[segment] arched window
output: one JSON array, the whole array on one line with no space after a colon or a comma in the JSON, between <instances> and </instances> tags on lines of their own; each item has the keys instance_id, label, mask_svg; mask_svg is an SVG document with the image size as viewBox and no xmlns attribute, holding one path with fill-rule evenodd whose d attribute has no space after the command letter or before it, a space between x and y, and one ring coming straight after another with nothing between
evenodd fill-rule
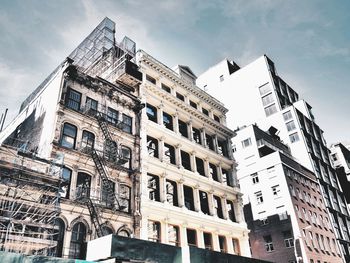
<instances>
[{"instance_id":1,"label":"arched window","mask_svg":"<svg viewBox=\"0 0 350 263\"><path fill-rule=\"evenodd\" d=\"M57 242L55 253L55 256L58 257L62 257L63 255L63 246L65 230L65 224L63 220L59 218L58 217L55 221L55 226L56 228L54 232L53 240Z\"/></svg>"},{"instance_id":2,"label":"arched window","mask_svg":"<svg viewBox=\"0 0 350 263\"><path fill-rule=\"evenodd\" d=\"M61 143L60 141L61 146L68 148L74 149L76 144L77 127L71 124L67 123L65 123L63 127L63 129L61 139Z\"/></svg>"},{"instance_id":3,"label":"arched window","mask_svg":"<svg viewBox=\"0 0 350 263\"><path fill-rule=\"evenodd\" d=\"M113 234L113 232L112 228L106 225L104 225L102 226L103 232L103 234L106 235Z\"/></svg>"},{"instance_id":4,"label":"arched window","mask_svg":"<svg viewBox=\"0 0 350 263\"><path fill-rule=\"evenodd\" d=\"M90 195L91 180L91 176L85 173L79 172L77 177L76 192L76 198L89 197Z\"/></svg>"},{"instance_id":5,"label":"arched window","mask_svg":"<svg viewBox=\"0 0 350 263\"><path fill-rule=\"evenodd\" d=\"M73 226L72 231L69 254L69 258L79 259L83 259L85 255L85 250L84 248L86 239L86 235L87 231L86 227L82 222L78 222Z\"/></svg>"},{"instance_id":6,"label":"arched window","mask_svg":"<svg viewBox=\"0 0 350 263\"><path fill-rule=\"evenodd\" d=\"M130 234L127 230L123 229L119 231L118 234L120 236L126 237L130 237Z\"/></svg>"}]
</instances>

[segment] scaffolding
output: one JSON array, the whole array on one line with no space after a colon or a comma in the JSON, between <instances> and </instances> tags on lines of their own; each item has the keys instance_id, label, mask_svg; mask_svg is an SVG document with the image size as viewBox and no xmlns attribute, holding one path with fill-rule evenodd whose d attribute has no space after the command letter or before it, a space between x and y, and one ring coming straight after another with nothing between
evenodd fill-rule
<instances>
[{"instance_id":1,"label":"scaffolding","mask_svg":"<svg viewBox=\"0 0 350 263\"><path fill-rule=\"evenodd\" d=\"M49 162L45 163L33 160L32 158L28 157L26 152L18 152L14 149L8 147L2 146L0 150L0 250L10 252L21 253L31 255L55 255L57 228L55 225L55 220L58 216L60 212L59 202L60 170L56 162L51 163Z\"/></svg>"},{"instance_id":2,"label":"scaffolding","mask_svg":"<svg viewBox=\"0 0 350 263\"><path fill-rule=\"evenodd\" d=\"M73 60L73 64L81 71L93 77L100 77L113 83L120 82L133 87L141 83L142 79L142 74L138 71L138 67L135 63L136 47L136 43L126 36L118 43L115 39L115 23L107 17L79 44L79 45L68 57Z\"/></svg>"}]
</instances>

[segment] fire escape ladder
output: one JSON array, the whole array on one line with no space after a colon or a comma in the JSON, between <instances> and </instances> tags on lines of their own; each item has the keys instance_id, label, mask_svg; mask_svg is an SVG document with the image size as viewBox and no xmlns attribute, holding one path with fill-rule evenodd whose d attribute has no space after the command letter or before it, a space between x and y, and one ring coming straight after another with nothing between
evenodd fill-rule
<instances>
[{"instance_id":1,"label":"fire escape ladder","mask_svg":"<svg viewBox=\"0 0 350 263\"><path fill-rule=\"evenodd\" d=\"M116 205L118 205L118 201L116 197L109 181L107 173L104 167L104 165L101 159L97 153L95 149L92 149L92 157L94 162L102 181L103 190L106 191L107 191L107 197L109 202L112 206L112 210L116 210Z\"/></svg>"},{"instance_id":2,"label":"fire escape ladder","mask_svg":"<svg viewBox=\"0 0 350 263\"><path fill-rule=\"evenodd\" d=\"M90 215L92 222L96 231L97 236L100 237L104 236L104 232L100 221L99 218L98 209L94 203L92 202L91 198L88 197L87 200L87 205Z\"/></svg>"}]
</instances>

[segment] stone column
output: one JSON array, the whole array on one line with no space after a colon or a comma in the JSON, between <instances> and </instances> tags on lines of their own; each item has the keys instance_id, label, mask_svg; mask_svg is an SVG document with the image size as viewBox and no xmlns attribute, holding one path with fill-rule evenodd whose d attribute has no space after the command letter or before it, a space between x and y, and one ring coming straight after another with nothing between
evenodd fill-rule
<instances>
[{"instance_id":1,"label":"stone column","mask_svg":"<svg viewBox=\"0 0 350 263\"><path fill-rule=\"evenodd\" d=\"M212 240L213 250L219 252L221 252L218 238L218 233L216 232L212 232Z\"/></svg>"},{"instance_id":2,"label":"stone column","mask_svg":"<svg viewBox=\"0 0 350 263\"><path fill-rule=\"evenodd\" d=\"M166 203L166 173L162 173L159 178L159 186L160 198L160 202L164 203L165 201Z\"/></svg>"},{"instance_id":3,"label":"stone column","mask_svg":"<svg viewBox=\"0 0 350 263\"><path fill-rule=\"evenodd\" d=\"M201 229L197 229L196 234L197 232L197 245L199 248L203 248L204 249L205 247L203 235L203 231L204 227L199 228Z\"/></svg>"},{"instance_id":4,"label":"stone column","mask_svg":"<svg viewBox=\"0 0 350 263\"><path fill-rule=\"evenodd\" d=\"M161 221L161 243L168 244L169 244L168 231L168 220L166 217L165 219Z\"/></svg>"},{"instance_id":5,"label":"stone column","mask_svg":"<svg viewBox=\"0 0 350 263\"><path fill-rule=\"evenodd\" d=\"M72 170L70 186L69 199L75 199L76 197L76 189L77 181L78 171L78 167L77 165L73 165ZM99 172L95 171L95 175L96 174Z\"/></svg>"},{"instance_id":6,"label":"stone column","mask_svg":"<svg viewBox=\"0 0 350 263\"><path fill-rule=\"evenodd\" d=\"M222 166L221 168L222 163L220 161L217 166L217 170L219 182L222 182L220 183L224 184L222 174Z\"/></svg>"},{"instance_id":7,"label":"stone column","mask_svg":"<svg viewBox=\"0 0 350 263\"><path fill-rule=\"evenodd\" d=\"M164 141L165 137L161 136L159 139L159 158L162 163L164 160L164 153L165 155L164 148Z\"/></svg>"},{"instance_id":8,"label":"stone column","mask_svg":"<svg viewBox=\"0 0 350 263\"><path fill-rule=\"evenodd\" d=\"M176 112L173 116L173 131L177 134L179 134L179 130L178 119L179 119L178 116L178 112Z\"/></svg>"},{"instance_id":9,"label":"stone column","mask_svg":"<svg viewBox=\"0 0 350 263\"><path fill-rule=\"evenodd\" d=\"M204 161L204 166L205 176L209 178L210 180L211 178L211 176L209 170L209 157L205 157L203 161Z\"/></svg>"},{"instance_id":10,"label":"stone column","mask_svg":"<svg viewBox=\"0 0 350 263\"><path fill-rule=\"evenodd\" d=\"M199 212L200 210L200 203L199 190L199 186L200 185L196 184L193 189L194 204L194 208L196 212Z\"/></svg>"},{"instance_id":11,"label":"stone column","mask_svg":"<svg viewBox=\"0 0 350 263\"><path fill-rule=\"evenodd\" d=\"M213 194L214 190L212 188L208 193L208 199L209 211L210 215L215 216L216 216L216 214L214 210L214 199Z\"/></svg>"},{"instance_id":12,"label":"stone column","mask_svg":"<svg viewBox=\"0 0 350 263\"><path fill-rule=\"evenodd\" d=\"M192 119L189 119L191 120L187 122L187 126L188 132L189 137L188 138L192 141L193 141L193 137L192 126L193 128L192 123Z\"/></svg>"},{"instance_id":13,"label":"stone column","mask_svg":"<svg viewBox=\"0 0 350 263\"><path fill-rule=\"evenodd\" d=\"M175 158L176 164L178 168L181 168L182 164L181 155L181 144L177 144L176 146L175 144Z\"/></svg>"},{"instance_id":14,"label":"stone column","mask_svg":"<svg viewBox=\"0 0 350 263\"><path fill-rule=\"evenodd\" d=\"M217 154L218 152L218 143L217 134L215 134L212 136L213 139L214 150Z\"/></svg>"},{"instance_id":15,"label":"stone column","mask_svg":"<svg viewBox=\"0 0 350 263\"><path fill-rule=\"evenodd\" d=\"M221 199L221 202L223 213L224 220L225 218L227 221L228 217L227 202L227 196L228 195L224 194Z\"/></svg>"},{"instance_id":16,"label":"stone column","mask_svg":"<svg viewBox=\"0 0 350 263\"><path fill-rule=\"evenodd\" d=\"M191 171L195 173L197 172L196 157L195 159L196 155L195 157L195 151L192 151L190 154L190 155Z\"/></svg>"},{"instance_id":17,"label":"stone column","mask_svg":"<svg viewBox=\"0 0 350 263\"><path fill-rule=\"evenodd\" d=\"M157 113L157 123L163 126L163 110L164 106L162 102L161 103L157 108L158 108Z\"/></svg>"},{"instance_id":18,"label":"stone column","mask_svg":"<svg viewBox=\"0 0 350 263\"><path fill-rule=\"evenodd\" d=\"M63 248L62 253L62 257L64 258L68 258L69 254L71 238L72 232L71 233L71 228L68 226L67 226L64 236Z\"/></svg>"},{"instance_id":19,"label":"stone column","mask_svg":"<svg viewBox=\"0 0 350 263\"><path fill-rule=\"evenodd\" d=\"M184 180L182 179L180 179L177 183L178 200L179 207L184 207L184 191L183 184Z\"/></svg>"},{"instance_id":20,"label":"stone column","mask_svg":"<svg viewBox=\"0 0 350 263\"><path fill-rule=\"evenodd\" d=\"M202 146L206 147L207 149L208 147L207 148L206 136L206 132L204 128L204 125L202 129L200 129L201 134L201 138Z\"/></svg>"}]
</instances>

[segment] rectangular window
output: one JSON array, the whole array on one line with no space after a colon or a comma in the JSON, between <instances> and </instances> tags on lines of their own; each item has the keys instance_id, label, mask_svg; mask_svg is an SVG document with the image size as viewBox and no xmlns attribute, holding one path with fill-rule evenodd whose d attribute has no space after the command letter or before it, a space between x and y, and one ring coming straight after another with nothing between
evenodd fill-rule
<instances>
[{"instance_id":1,"label":"rectangular window","mask_svg":"<svg viewBox=\"0 0 350 263\"><path fill-rule=\"evenodd\" d=\"M191 107L195 108L196 110L197 108L197 104L191 100L189 102Z\"/></svg>"},{"instance_id":2,"label":"rectangular window","mask_svg":"<svg viewBox=\"0 0 350 263\"><path fill-rule=\"evenodd\" d=\"M194 211L194 204L193 193L193 189L190 187L185 185L183 186L184 192L184 199L185 207L190 210Z\"/></svg>"},{"instance_id":3,"label":"rectangular window","mask_svg":"<svg viewBox=\"0 0 350 263\"><path fill-rule=\"evenodd\" d=\"M85 112L88 112L94 115L97 113L98 106L98 102L95 100L89 97L87 97L86 100L85 108Z\"/></svg>"},{"instance_id":4,"label":"rectangular window","mask_svg":"<svg viewBox=\"0 0 350 263\"><path fill-rule=\"evenodd\" d=\"M160 243L161 239L161 226L160 222L152 221L148 221L148 240L153 242L157 242Z\"/></svg>"},{"instance_id":5,"label":"rectangular window","mask_svg":"<svg viewBox=\"0 0 350 263\"><path fill-rule=\"evenodd\" d=\"M115 184L113 181L109 180L108 181L108 187L106 184L102 184L101 195L101 201L103 205L108 207L111 208L113 207L113 202L114 202L113 198L109 193L109 189L111 189L113 193L114 196L115 192Z\"/></svg>"},{"instance_id":6,"label":"rectangular window","mask_svg":"<svg viewBox=\"0 0 350 263\"><path fill-rule=\"evenodd\" d=\"M235 214L234 205L232 201L228 200L225 202L227 202L227 206L228 218L233 222L237 222Z\"/></svg>"},{"instance_id":7,"label":"rectangular window","mask_svg":"<svg viewBox=\"0 0 350 263\"><path fill-rule=\"evenodd\" d=\"M257 173L253 173L255 174L251 174L252 182L254 184L260 183L259 182L259 178Z\"/></svg>"},{"instance_id":8,"label":"rectangular window","mask_svg":"<svg viewBox=\"0 0 350 263\"><path fill-rule=\"evenodd\" d=\"M218 217L223 219L223 212L222 208L221 199L220 197L214 195L214 209L215 213Z\"/></svg>"},{"instance_id":9,"label":"rectangular window","mask_svg":"<svg viewBox=\"0 0 350 263\"><path fill-rule=\"evenodd\" d=\"M156 85L156 79L146 74L146 79L147 81L152 83L152 84Z\"/></svg>"},{"instance_id":10,"label":"rectangular window","mask_svg":"<svg viewBox=\"0 0 350 263\"><path fill-rule=\"evenodd\" d=\"M210 163L209 164L209 173L214 181L220 182L219 181L217 168L214 164Z\"/></svg>"},{"instance_id":11,"label":"rectangular window","mask_svg":"<svg viewBox=\"0 0 350 263\"><path fill-rule=\"evenodd\" d=\"M176 96L179 100L184 101L185 101L185 97L181 94L177 92L176 91Z\"/></svg>"},{"instance_id":12,"label":"rectangular window","mask_svg":"<svg viewBox=\"0 0 350 263\"><path fill-rule=\"evenodd\" d=\"M174 164L176 164L175 151L174 147L168 144L164 143L164 162Z\"/></svg>"},{"instance_id":13,"label":"rectangular window","mask_svg":"<svg viewBox=\"0 0 350 263\"><path fill-rule=\"evenodd\" d=\"M131 188L126 185L120 185L119 188L119 201L121 206L123 206L119 208L123 208L120 210L124 212L130 213L131 203Z\"/></svg>"},{"instance_id":14,"label":"rectangular window","mask_svg":"<svg viewBox=\"0 0 350 263\"><path fill-rule=\"evenodd\" d=\"M216 115L214 113L213 117L214 115L214 120L218 122L219 124L220 122L220 118Z\"/></svg>"},{"instance_id":15,"label":"rectangular window","mask_svg":"<svg viewBox=\"0 0 350 263\"><path fill-rule=\"evenodd\" d=\"M263 203L263 196L261 191L257 192L255 194L257 204L259 204Z\"/></svg>"},{"instance_id":16,"label":"rectangular window","mask_svg":"<svg viewBox=\"0 0 350 263\"><path fill-rule=\"evenodd\" d=\"M201 212L207 215L209 215L209 208L208 197L207 193L203 191L199 191L200 202Z\"/></svg>"},{"instance_id":17,"label":"rectangular window","mask_svg":"<svg viewBox=\"0 0 350 263\"><path fill-rule=\"evenodd\" d=\"M273 196L274 198L278 198L280 195L280 186L278 185L276 185L271 188L272 190Z\"/></svg>"},{"instance_id":18,"label":"rectangular window","mask_svg":"<svg viewBox=\"0 0 350 263\"><path fill-rule=\"evenodd\" d=\"M262 96L262 100L263 106L265 106L271 104L273 101L274 103L274 98L272 93L268 93L270 94L264 96L263 98Z\"/></svg>"},{"instance_id":19,"label":"rectangular window","mask_svg":"<svg viewBox=\"0 0 350 263\"><path fill-rule=\"evenodd\" d=\"M168 239L170 244L178 247L180 246L180 242L179 227L177 226L172 225L168 225Z\"/></svg>"},{"instance_id":20,"label":"rectangular window","mask_svg":"<svg viewBox=\"0 0 350 263\"><path fill-rule=\"evenodd\" d=\"M202 143L201 140L201 134L199 130L193 127L192 126L192 131L193 139L196 143L200 144Z\"/></svg>"},{"instance_id":21,"label":"rectangular window","mask_svg":"<svg viewBox=\"0 0 350 263\"><path fill-rule=\"evenodd\" d=\"M299 138L298 133L292 133L294 134L290 134L289 136L291 143L293 143L299 141Z\"/></svg>"},{"instance_id":22,"label":"rectangular window","mask_svg":"<svg viewBox=\"0 0 350 263\"><path fill-rule=\"evenodd\" d=\"M111 124L116 125L118 122L118 111L115 110L109 107L107 109L107 122L109 122Z\"/></svg>"},{"instance_id":23,"label":"rectangular window","mask_svg":"<svg viewBox=\"0 0 350 263\"><path fill-rule=\"evenodd\" d=\"M205 135L206 140L206 144L209 149L214 151L215 150L214 147L214 140L212 136L208 134Z\"/></svg>"},{"instance_id":24,"label":"rectangular window","mask_svg":"<svg viewBox=\"0 0 350 263\"><path fill-rule=\"evenodd\" d=\"M125 114L122 114L122 129L123 131L128 133L131 134L132 132L132 118L129 116Z\"/></svg>"},{"instance_id":25,"label":"rectangular window","mask_svg":"<svg viewBox=\"0 0 350 263\"><path fill-rule=\"evenodd\" d=\"M260 87L259 88L260 95L264 95L272 90L270 85L268 84L270 83L266 83L266 84Z\"/></svg>"},{"instance_id":26,"label":"rectangular window","mask_svg":"<svg viewBox=\"0 0 350 263\"><path fill-rule=\"evenodd\" d=\"M267 252L271 252L274 251L274 248L271 235L265 235L267 236L263 236L263 237L265 244L265 249Z\"/></svg>"},{"instance_id":27,"label":"rectangular window","mask_svg":"<svg viewBox=\"0 0 350 263\"><path fill-rule=\"evenodd\" d=\"M205 249L212 250L213 250L212 243L212 237L211 233L209 233L203 232L203 237L204 241Z\"/></svg>"},{"instance_id":28,"label":"rectangular window","mask_svg":"<svg viewBox=\"0 0 350 263\"><path fill-rule=\"evenodd\" d=\"M181 150L181 156L182 166L186 169L191 171L191 166L190 155L188 153Z\"/></svg>"},{"instance_id":29,"label":"rectangular window","mask_svg":"<svg viewBox=\"0 0 350 263\"><path fill-rule=\"evenodd\" d=\"M167 129L172 130L173 130L173 119L171 115L166 113L167 112L163 112L163 124Z\"/></svg>"},{"instance_id":30,"label":"rectangular window","mask_svg":"<svg viewBox=\"0 0 350 263\"><path fill-rule=\"evenodd\" d=\"M165 91L169 93L171 93L171 88L166 85L162 83L161 86L161 88Z\"/></svg>"},{"instance_id":31,"label":"rectangular window","mask_svg":"<svg viewBox=\"0 0 350 263\"><path fill-rule=\"evenodd\" d=\"M288 111L283 113L283 117L285 121L291 120L293 118L291 112L292 111Z\"/></svg>"},{"instance_id":32,"label":"rectangular window","mask_svg":"<svg viewBox=\"0 0 350 263\"><path fill-rule=\"evenodd\" d=\"M202 109L202 113L208 116L209 116L209 111L207 109L203 108Z\"/></svg>"},{"instance_id":33,"label":"rectangular window","mask_svg":"<svg viewBox=\"0 0 350 263\"><path fill-rule=\"evenodd\" d=\"M293 120L292 120L286 123L287 130L290 131L288 132L295 130L296 128L295 124Z\"/></svg>"},{"instance_id":34,"label":"rectangular window","mask_svg":"<svg viewBox=\"0 0 350 263\"><path fill-rule=\"evenodd\" d=\"M178 199L177 190L177 186L176 182L172 181L167 179L166 182L166 199L168 203L174 206L178 206Z\"/></svg>"},{"instance_id":35,"label":"rectangular window","mask_svg":"<svg viewBox=\"0 0 350 263\"><path fill-rule=\"evenodd\" d=\"M204 161L201 159L197 157L195 158L196 160L196 165L197 171L200 175L205 176Z\"/></svg>"},{"instance_id":36,"label":"rectangular window","mask_svg":"<svg viewBox=\"0 0 350 263\"><path fill-rule=\"evenodd\" d=\"M219 139L217 140L218 144L218 153L223 156L228 157L228 150L227 146L228 144L226 140L221 140Z\"/></svg>"},{"instance_id":37,"label":"rectangular window","mask_svg":"<svg viewBox=\"0 0 350 263\"><path fill-rule=\"evenodd\" d=\"M226 240L225 236L220 236L220 235L218 236L219 242L220 252L225 253L227 253L227 249Z\"/></svg>"},{"instance_id":38,"label":"rectangular window","mask_svg":"<svg viewBox=\"0 0 350 263\"><path fill-rule=\"evenodd\" d=\"M146 107L146 112L149 120L153 121L153 122L157 123L157 111L156 107L153 106L149 104L147 104Z\"/></svg>"},{"instance_id":39,"label":"rectangular window","mask_svg":"<svg viewBox=\"0 0 350 263\"><path fill-rule=\"evenodd\" d=\"M188 130L187 123L184 122L179 119L178 122L179 131L182 136L188 138Z\"/></svg>"},{"instance_id":40,"label":"rectangular window","mask_svg":"<svg viewBox=\"0 0 350 263\"><path fill-rule=\"evenodd\" d=\"M273 104L269 106L264 109L265 111L266 116L269 116L277 112L277 109L275 104Z\"/></svg>"},{"instance_id":41,"label":"rectangular window","mask_svg":"<svg viewBox=\"0 0 350 263\"><path fill-rule=\"evenodd\" d=\"M84 149L92 149L94 148L95 136L94 134L85 130L84 129L82 136L81 148Z\"/></svg>"},{"instance_id":42,"label":"rectangular window","mask_svg":"<svg viewBox=\"0 0 350 263\"><path fill-rule=\"evenodd\" d=\"M186 231L187 237L187 242L188 246L197 246L197 235L196 230L192 229L188 229L187 227Z\"/></svg>"},{"instance_id":43,"label":"rectangular window","mask_svg":"<svg viewBox=\"0 0 350 263\"><path fill-rule=\"evenodd\" d=\"M81 93L69 88L66 95L66 99L65 104L67 107L76 111L78 111L80 110L81 98Z\"/></svg>"},{"instance_id":44,"label":"rectangular window","mask_svg":"<svg viewBox=\"0 0 350 263\"><path fill-rule=\"evenodd\" d=\"M242 147L245 148L251 145L252 145L251 138L248 138L244 140L240 143L242 143Z\"/></svg>"},{"instance_id":45,"label":"rectangular window","mask_svg":"<svg viewBox=\"0 0 350 263\"><path fill-rule=\"evenodd\" d=\"M155 157L157 158L159 157L158 148L158 140L152 137L148 136L147 137L147 148L149 156Z\"/></svg>"},{"instance_id":46,"label":"rectangular window","mask_svg":"<svg viewBox=\"0 0 350 263\"><path fill-rule=\"evenodd\" d=\"M159 181L159 177L154 175L148 174L148 187L149 199L152 200L156 201L160 201Z\"/></svg>"},{"instance_id":47,"label":"rectangular window","mask_svg":"<svg viewBox=\"0 0 350 263\"><path fill-rule=\"evenodd\" d=\"M259 88L260 95L264 95L272 90L270 85L268 84L270 83L266 83L266 84L260 87Z\"/></svg>"},{"instance_id":48,"label":"rectangular window","mask_svg":"<svg viewBox=\"0 0 350 263\"><path fill-rule=\"evenodd\" d=\"M239 240L237 239L232 239L233 250L235 255L240 255L240 247Z\"/></svg>"},{"instance_id":49,"label":"rectangular window","mask_svg":"<svg viewBox=\"0 0 350 263\"><path fill-rule=\"evenodd\" d=\"M286 231L284 231L282 232L284 239L285 246L288 248L293 247L294 247L294 240L292 234L290 230Z\"/></svg>"}]
</instances>

